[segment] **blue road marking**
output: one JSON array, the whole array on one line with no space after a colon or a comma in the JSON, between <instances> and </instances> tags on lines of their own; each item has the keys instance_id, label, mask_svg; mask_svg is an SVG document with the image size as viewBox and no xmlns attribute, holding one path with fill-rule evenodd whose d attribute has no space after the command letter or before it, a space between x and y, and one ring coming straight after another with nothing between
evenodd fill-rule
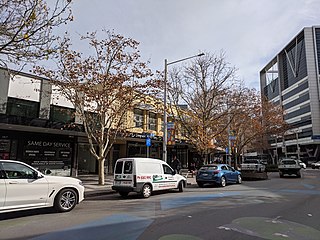
<instances>
[{"instance_id":1,"label":"blue road marking","mask_svg":"<svg viewBox=\"0 0 320 240\"><path fill-rule=\"evenodd\" d=\"M200 202L208 201L214 199L232 196L239 195L241 194L238 192L224 192L226 193L212 194L201 195L189 196L183 197L165 200L162 200L160 204L161 204L161 210L165 210L182 207L188 205L189 205Z\"/></svg>"},{"instance_id":2,"label":"blue road marking","mask_svg":"<svg viewBox=\"0 0 320 240\"><path fill-rule=\"evenodd\" d=\"M137 239L144 231L154 220L134 216L125 214L115 214L99 220L94 221L84 224L78 225L74 227L63 230L42 235L31 239L32 240L54 240L58 239L79 240L86 240L90 239L101 240L110 239L114 240L133 239Z\"/></svg>"},{"instance_id":3,"label":"blue road marking","mask_svg":"<svg viewBox=\"0 0 320 240\"><path fill-rule=\"evenodd\" d=\"M316 195L320 195L320 191L316 190L306 190L290 189L284 189L279 191L280 192L292 193L305 194Z\"/></svg>"},{"instance_id":4,"label":"blue road marking","mask_svg":"<svg viewBox=\"0 0 320 240\"><path fill-rule=\"evenodd\" d=\"M302 185L306 188L310 189L314 189L315 187L315 186L310 184L302 183Z\"/></svg>"}]
</instances>

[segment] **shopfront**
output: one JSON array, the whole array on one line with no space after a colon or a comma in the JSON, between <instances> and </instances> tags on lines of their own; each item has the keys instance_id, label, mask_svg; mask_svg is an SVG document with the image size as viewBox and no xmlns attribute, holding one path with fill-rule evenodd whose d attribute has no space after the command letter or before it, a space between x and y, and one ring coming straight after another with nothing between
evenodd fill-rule
<instances>
[{"instance_id":1,"label":"shopfront","mask_svg":"<svg viewBox=\"0 0 320 240\"><path fill-rule=\"evenodd\" d=\"M32 166L45 173L49 173L52 175L71 176L72 172L71 172L74 167L74 150L75 142L73 136L49 134L46 134L17 131L6 131L0 130L0 159L8 159L22 161Z\"/></svg>"}]
</instances>

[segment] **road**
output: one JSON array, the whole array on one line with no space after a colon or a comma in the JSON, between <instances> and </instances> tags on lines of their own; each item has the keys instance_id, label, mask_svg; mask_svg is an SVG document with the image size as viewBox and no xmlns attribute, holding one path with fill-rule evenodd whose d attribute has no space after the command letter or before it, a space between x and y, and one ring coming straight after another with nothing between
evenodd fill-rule
<instances>
[{"instance_id":1,"label":"road","mask_svg":"<svg viewBox=\"0 0 320 240\"><path fill-rule=\"evenodd\" d=\"M320 170L302 170L302 178L289 177L280 179L278 173L269 173L269 180L257 181L245 181L241 184L228 185L224 188L210 187L199 188L195 186L189 187L182 193L173 191L155 194L146 200L134 194L130 194L125 200L117 194L104 195L88 198L69 213L59 214L47 209L0 215L0 239L27 239L40 240L61 239L76 240L89 239L104 239L121 240L126 239L155 240L174 240L181 239L185 240L224 239L292 239L296 240L315 239L320 239L320 213L319 209L320 197Z\"/></svg>"}]
</instances>

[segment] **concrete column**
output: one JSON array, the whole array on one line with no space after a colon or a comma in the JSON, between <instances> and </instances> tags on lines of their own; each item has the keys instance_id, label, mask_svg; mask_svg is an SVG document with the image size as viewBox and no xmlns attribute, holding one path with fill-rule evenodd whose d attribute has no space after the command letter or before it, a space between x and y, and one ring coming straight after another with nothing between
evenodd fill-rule
<instances>
[{"instance_id":1,"label":"concrete column","mask_svg":"<svg viewBox=\"0 0 320 240\"><path fill-rule=\"evenodd\" d=\"M315 58L316 60L315 53L316 49L315 48L314 42L313 29L310 27L304 29L305 42L305 46L307 66L308 82L309 86L310 102L312 122L312 125L313 135L320 135L320 115L319 94L319 86L317 74L317 68Z\"/></svg>"},{"instance_id":2,"label":"concrete column","mask_svg":"<svg viewBox=\"0 0 320 240\"><path fill-rule=\"evenodd\" d=\"M10 76L8 71L6 69L0 68L0 80L1 84L0 91L0 113L5 114L6 112L6 108L8 93L10 80Z\"/></svg>"},{"instance_id":3,"label":"concrete column","mask_svg":"<svg viewBox=\"0 0 320 240\"><path fill-rule=\"evenodd\" d=\"M40 92L40 105L39 114L39 118L44 119L49 119L50 115L50 107L52 91L52 85L47 80L43 80L41 81Z\"/></svg>"}]
</instances>

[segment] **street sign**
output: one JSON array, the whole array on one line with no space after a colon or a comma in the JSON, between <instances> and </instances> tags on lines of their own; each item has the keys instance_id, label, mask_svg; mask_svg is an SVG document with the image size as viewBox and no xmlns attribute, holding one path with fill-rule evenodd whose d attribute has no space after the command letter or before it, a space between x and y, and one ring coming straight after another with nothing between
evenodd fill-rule
<instances>
[{"instance_id":1,"label":"street sign","mask_svg":"<svg viewBox=\"0 0 320 240\"><path fill-rule=\"evenodd\" d=\"M151 139L150 138L146 138L146 146L149 147L151 146Z\"/></svg>"}]
</instances>

